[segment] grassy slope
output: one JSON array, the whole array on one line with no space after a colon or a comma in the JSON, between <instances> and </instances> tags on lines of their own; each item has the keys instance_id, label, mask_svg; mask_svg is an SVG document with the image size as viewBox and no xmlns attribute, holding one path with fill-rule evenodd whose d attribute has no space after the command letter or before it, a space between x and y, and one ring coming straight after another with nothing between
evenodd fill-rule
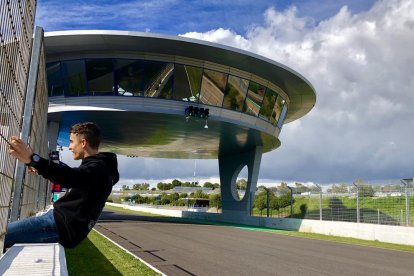
<instances>
[{"instance_id":1,"label":"grassy slope","mask_svg":"<svg viewBox=\"0 0 414 276\"><path fill-rule=\"evenodd\" d=\"M84 241L74 249L65 249L67 264L69 275L159 275L138 260L109 241L93 230Z\"/></svg>"}]
</instances>

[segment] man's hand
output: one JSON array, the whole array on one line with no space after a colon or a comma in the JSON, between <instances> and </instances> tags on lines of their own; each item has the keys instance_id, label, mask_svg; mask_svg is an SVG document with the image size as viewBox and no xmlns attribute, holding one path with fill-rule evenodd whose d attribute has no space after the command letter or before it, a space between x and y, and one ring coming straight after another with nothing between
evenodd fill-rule
<instances>
[{"instance_id":1,"label":"man's hand","mask_svg":"<svg viewBox=\"0 0 414 276\"><path fill-rule=\"evenodd\" d=\"M26 164L30 163L31 161L31 156L33 153L26 143L25 143L19 138L13 135L10 139L10 145L9 153L15 157L20 161Z\"/></svg>"},{"instance_id":2,"label":"man's hand","mask_svg":"<svg viewBox=\"0 0 414 276\"><path fill-rule=\"evenodd\" d=\"M33 167L30 167L29 165L28 169L28 173L31 174L38 175L38 171Z\"/></svg>"}]
</instances>

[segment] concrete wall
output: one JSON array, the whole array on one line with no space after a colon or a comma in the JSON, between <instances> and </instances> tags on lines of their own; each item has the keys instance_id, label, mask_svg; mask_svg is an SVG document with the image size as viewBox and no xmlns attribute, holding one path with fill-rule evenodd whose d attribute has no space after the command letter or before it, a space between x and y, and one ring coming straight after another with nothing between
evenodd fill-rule
<instances>
[{"instance_id":1,"label":"concrete wall","mask_svg":"<svg viewBox=\"0 0 414 276\"><path fill-rule=\"evenodd\" d=\"M174 210L152 208L123 205L119 204L107 203L109 205L118 206L122 206L123 208L156 214L178 217L197 219L203 219L207 221L212 221L227 222L278 229L338 236L369 240L375 240L383 242L408 245L414 245L414 227L394 226L360 223L330 221L310 220L275 218L242 216L238 217L233 215L218 214L212 213L204 213Z\"/></svg>"},{"instance_id":2,"label":"concrete wall","mask_svg":"<svg viewBox=\"0 0 414 276\"><path fill-rule=\"evenodd\" d=\"M154 207L155 208L149 207L145 207L137 205L134 206L107 202L106 205L118 207L131 210L149 213L153 214L157 214L166 216L177 217L182 217L182 212L181 210L177 210L165 209Z\"/></svg>"}]
</instances>

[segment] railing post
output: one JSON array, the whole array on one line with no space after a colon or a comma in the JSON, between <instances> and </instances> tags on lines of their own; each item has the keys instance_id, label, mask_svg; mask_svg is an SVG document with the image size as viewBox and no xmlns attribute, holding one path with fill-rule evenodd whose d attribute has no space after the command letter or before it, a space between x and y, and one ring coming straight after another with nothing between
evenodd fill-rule
<instances>
[{"instance_id":1,"label":"railing post","mask_svg":"<svg viewBox=\"0 0 414 276\"><path fill-rule=\"evenodd\" d=\"M319 212L320 218L318 219L322 220L322 209L323 211L322 204L322 187L320 185L316 184L315 184L319 189L320 196L319 197Z\"/></svg>"},{"instance_id":2,"label":"railing post","mask_svg":"<svg viewBox=\"0 0 414 276\"><path fill-rule=\"evenodd\" d=\"M22 122L21 139L26 143L28 142L31 129L32 121L32 114L34 101L36 92L37 78L43 39L43 29L40 27L36 27L35 29L32 49L26 95L23 118ZM15 185L14 189L12 207L10 217L10 221L15 221L19 218L21 198L26 169L25 164L17 160L17 164L15 174Z\"/></svg>"},{"instance_id":3,"label":"railing post","mask_svg":"<svg viewBox=\"0 0 414 276\"><path fill-rule=\"evenodd\" d=\"M405 187L405 200L406 218L406 226L409 226L410 221L409 220L409 205L408 188L410 183L413 183L413 179L402 179L401 181Z\"/></svg>"},{"instance_id":4,"label":"railing post","mask_svg":"<svg viewBox=\"0 0 414 276\"><path fill-rule=\"evenodd\" d=\"M357 197L357 223L360 223L360 213L359 198L359 189L358 185L357 185L354 183L352 184L356 187L357 191L356 195Z\"/></svg>"},{"instance_id":5,"label":"railing post","mask_svg":"<svg viewBox=\"0 0 414 276\"><path fill-rule=\"evenodd\" d=\"M286 187L290 190L290 205L291 209L290 207L291 211L290 210L291 215L290 215L292 219L293 215L293 189L289 186Z\"/></svg>"}]
</instances>

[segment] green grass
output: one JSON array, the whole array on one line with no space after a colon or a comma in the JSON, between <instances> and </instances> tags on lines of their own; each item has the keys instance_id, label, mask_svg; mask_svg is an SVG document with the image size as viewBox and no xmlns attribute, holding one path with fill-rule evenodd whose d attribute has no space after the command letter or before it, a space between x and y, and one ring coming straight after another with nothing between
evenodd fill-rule
<instances>
[{"instance_id":1,"label":"green grass","mask_svg":"<svg viewBox=\"0 0 414 276\"><path fill-rule=\"evenodd\" d=\"M250 229L248 230L252 230L268 232L274 232L275 234L279 234L297 237L309 238L314 239L329 241L358 245L362 246L366 246L403 251L414 252L414 246L404 245L399 244L387 243L376 241L366 240L351 238L342 237L327 235L313 233L309 233L290 231L284 231L273 229L264 228Z\"/></svg>"},{"instance_id":2,"label":"green grass","mask_svg":"<svg viewBox=\"0 0 414 276\"><path fill-rule=\"evenodd\" d=\"M109 241L93 230L84 241L74 249L65 249L67 265L69 275L159 275L144 264Z\"/></svg>"}]
</instances>

